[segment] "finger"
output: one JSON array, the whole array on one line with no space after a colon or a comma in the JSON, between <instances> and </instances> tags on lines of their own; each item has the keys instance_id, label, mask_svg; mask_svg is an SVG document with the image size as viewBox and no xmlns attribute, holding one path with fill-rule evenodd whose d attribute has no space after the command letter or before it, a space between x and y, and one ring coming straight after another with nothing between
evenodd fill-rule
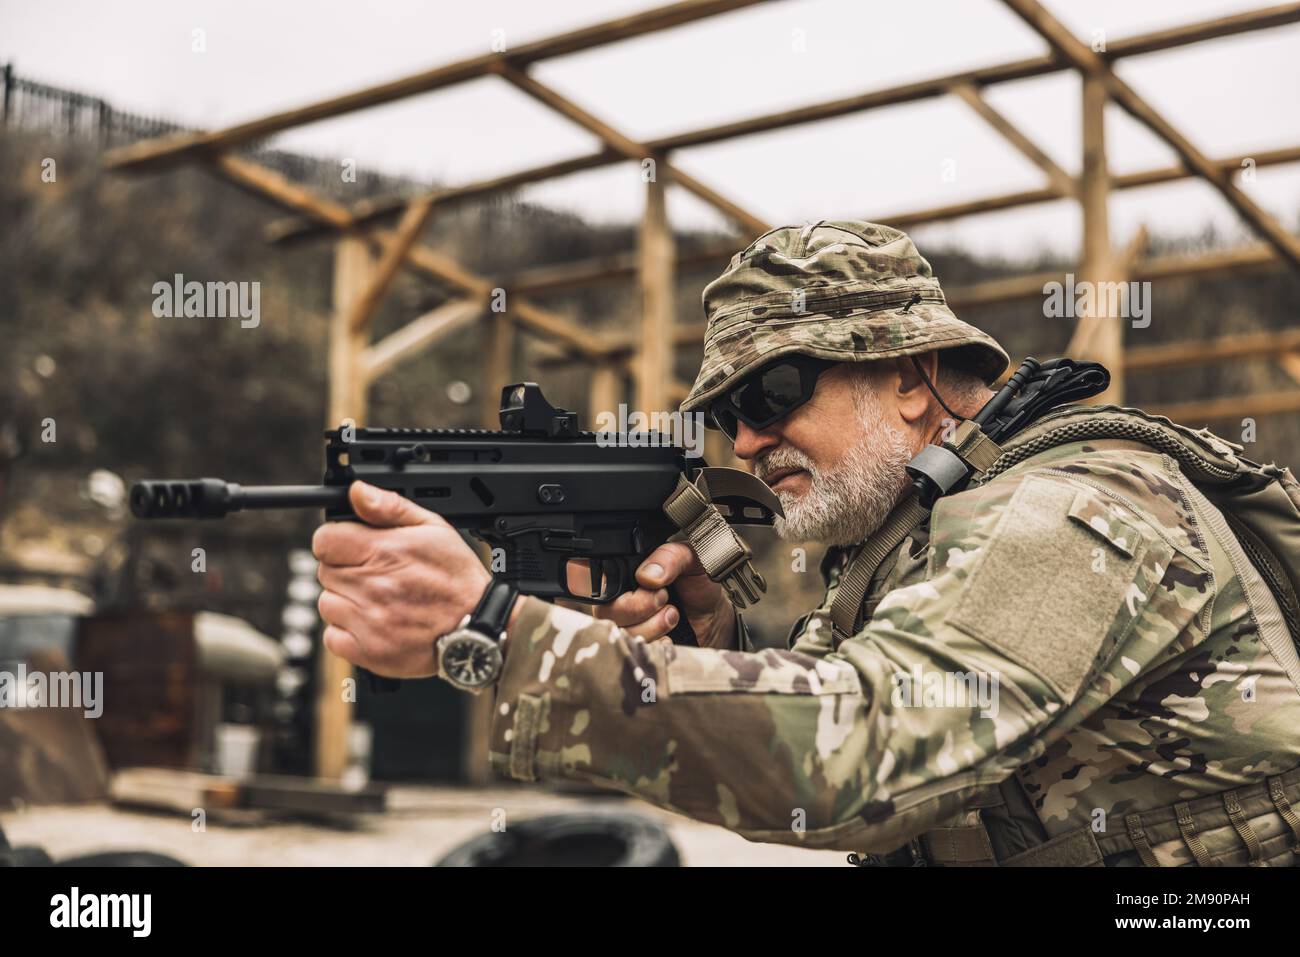
<instances>
[{"instance_id":1,"label":"finger","mask_svg":"<svg viewBox=\"0 0 1300 957\"><path fill-rule=\"evenodd\" d=\"M566 581L570 594L582 598L587 597L593 594L591 583L589 562L585 559L571 559L566 562Z\"/></svg>"},{"instance_id":2,"label":"finger","mask_svg":"<svg viewBox=\"0 0 1300 957\"><path fill-rule=\"evenodd\" d=\"M356 515L369 525L376 527L396 527L429 524L447 525L445 520L395 492L378 488L362 481L354 481L349 489L349 499Z\"/></svg>"},{"instance_id":3,"label":"finger","mask_svg":"<svg viewBox=\"0 0 1300 957\"><path fill-rule=\"evenodd\" d=\"M312 553L320 563L336 566L350 566L364 564L371 557L375 537L365 526L350 522L329 522L318 527L312 537Z\"/></svg>"},{"instance_id":4,"label":"finger","mask_svg":"<svg viewBox=\"0 0 1300 957\"><path fill-rule=\"evenodd\" d=\"M359 640L350 631L335 625L328 625L323 631L322 640L325 647L329 652L359 667L365 667L366 663L363 659L362 649Z\"/></svg>"},{"instance_id":5,"label":"finger","mask_svg":"<svg viewBox=\"0 0 1300 957\"><path fill-rule=\"evenodd\" d=\"M317 578L323 589L349 599L359 606L363 604L367 582L374 576L367 576L364 571L355 566L339 566L320 563L317 569Z\"/></svg>"},{"instance_id":6,"label":"finger","mask_svg":"<svg viewBox=\"0 0 1300 957\"><path fill-rule=\"evenodd\" d=\"M317 606L320 616L326 623L355 632L364 621L364 614L358 603L334 591L324 590L318 598Z\"/></svg>"},{"instance_id":7,"label":"finger","mask_svg":"<svg viewBox=\"0 0 1300 957\"><path fill-rule=\"evenodd\" d=\"M704 574L704 569L699 563L693 550L686 543L666 543L655 550L637 570L636 574L637 582L648 588L653 589L665 586L685 574Z\"/></svg>"},{"instance_id":8,"label":"finger","mask_svg":"<svg viewBox=\"0 0 1300 957\"><path fill-rule=\"evenodd\" d=\"M651 640L666 636L676 625L679 619L679 612L673 605L667 605L648 620L630 627L625 627L624 630L632 634Z\"/></svg>"},{"instance_id":9,"label":"finger","mask_svg":"<svg viewBox=\"0 0 1300 957\"><path fill-rule=\"evenodd\" d=\"M638 589L632 592L625 593L609 604L597 606L596 617L606 620L610 620L621 627L627 628L647 621L668 603L668 589L647 590Z\"/></svg>"}]
</instances>

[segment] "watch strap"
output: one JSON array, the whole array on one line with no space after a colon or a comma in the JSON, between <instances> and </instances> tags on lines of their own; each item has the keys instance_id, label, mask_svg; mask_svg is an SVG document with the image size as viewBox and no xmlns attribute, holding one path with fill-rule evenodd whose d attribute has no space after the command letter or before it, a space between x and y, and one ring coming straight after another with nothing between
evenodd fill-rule
<instances>
[{"instance_id":1,"label":"watch strap","mask_svg":"<svg viewBox=\"0 0 1300 957\"><path fill-rule=\"evenodd\" d=\"M495 640L505 631L519 591L512 582L494 577L485 590L469 621L466 626L482 633Z\"/></svg>"}]
</instances>

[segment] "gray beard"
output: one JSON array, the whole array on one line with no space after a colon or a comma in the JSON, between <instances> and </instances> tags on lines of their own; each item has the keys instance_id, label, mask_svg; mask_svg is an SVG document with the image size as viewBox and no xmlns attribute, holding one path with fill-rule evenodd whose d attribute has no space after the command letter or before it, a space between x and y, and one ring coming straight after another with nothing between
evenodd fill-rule
<instances>
[{"instance_id":1,"label":"gray beard","mask_svg":"<svg viewBox=\"0 0 1300 957\"><path fill-rule=\"evenodd\" d=\"M868 394L860 404L863 412L862 437L836 465L827 469L818 469L803 453L791 448L779 448L764 456L757 471L760 477L784 468L805 469L811 478L809 489L802 495L777 492L786 515L775 519L775 530L782 539L792 541L813 541L833 545L849 545L863 541L878 529L895 506L910 482L904 468L913 456L908 437L901 431L885 423L873 396Z\"/></svg>"}]
</instances>

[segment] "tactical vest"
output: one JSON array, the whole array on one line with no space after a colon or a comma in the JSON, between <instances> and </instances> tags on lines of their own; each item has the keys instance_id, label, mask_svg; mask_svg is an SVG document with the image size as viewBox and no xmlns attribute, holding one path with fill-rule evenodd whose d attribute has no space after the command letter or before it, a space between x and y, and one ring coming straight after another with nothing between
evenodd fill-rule
<instances>
[{"instance_id":1,"label":"tactical vest","mask_svg":"<svg viewBox=\"0 0 1300 957\"><path fill-rule=\"evenodd\" d=\"M1073 442L1118 439L1136 442L1174 458L1199 495L1214 536L1224 545L1246 592L1263 643L1300 689L1300 487L1288 468L1255 463L1238 455L1244 448L1205 430L1194 430L1140 410L1111 406L1069 406L1053 411L996 447L967 422L946 445L974 469L969 487L980 485L1052 448ZM851 862L870 865L1023 866L1160 866L1151 846L1182 838L1196 865L1249 865L1295 866L1300 863L1300 772L1299 768L1244 786L1124 817L1123 828L1097 833L1085 826L1050 838L1015 775L979 794L958 818L926 832L890 855L850 855ZM839 576L828 579L829 615L836 643L856 631L888 590L881 569L896 570L918 560L928 539L928 511L910 497L894 511L881 529L865 542ZM828 571L842 555L828 554Z\"/></svg>"}]
</instances>

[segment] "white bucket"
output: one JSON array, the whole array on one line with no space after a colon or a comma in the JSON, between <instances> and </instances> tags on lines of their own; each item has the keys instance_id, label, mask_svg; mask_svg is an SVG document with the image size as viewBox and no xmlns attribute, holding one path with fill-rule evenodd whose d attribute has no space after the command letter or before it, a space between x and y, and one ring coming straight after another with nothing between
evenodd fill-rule
<instances>
[{"instance_id":1,"label":"white bucket","mask_svg":"<svg viewBox=\"0 0 1300 957\"><path fill-rule=\"evenodd\" d=\"M215 761L217 774L241 778L253 775L256 771L261 732L253 726L223 723L217 725L215 731Z\"/></svg>"}]
</instances>

